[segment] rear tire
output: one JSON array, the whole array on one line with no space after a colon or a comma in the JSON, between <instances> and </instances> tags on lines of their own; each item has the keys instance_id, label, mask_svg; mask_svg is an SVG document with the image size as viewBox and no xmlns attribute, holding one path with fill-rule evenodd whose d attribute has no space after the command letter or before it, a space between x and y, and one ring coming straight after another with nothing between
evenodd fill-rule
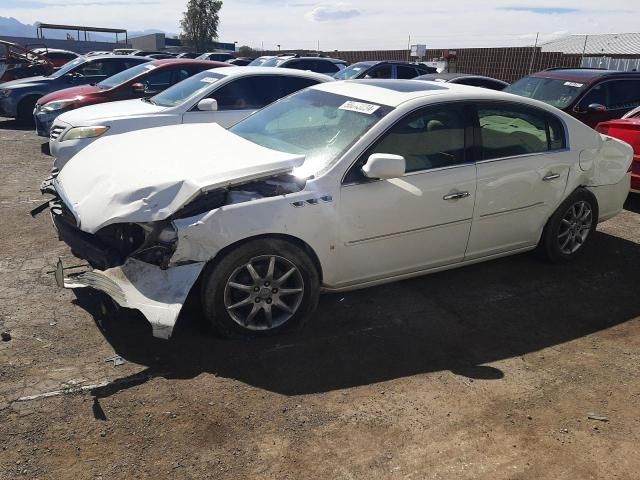
<instances>
[{"instance_id":1,"label":"rear tire","mask_svg":"<svg viewBox=\"0 0 640 480\"><path fill-rule=\"evenodd\" d=\"M586 189L579 188L570 195L558 208L548 221L536 250L536 254L543 259L553 263L561 263L571 261L582 253L587 243L597 226L599 212L596 197Z\"/></svg>"},{"instance_id":2,"label":"rear tire","mask_svg":"<svg viewBox=\"0 0 640 480\"><path fill-rule=\"evenodd\" d=\"M32 97L28 97L20 101L17 108L17 123L22 126L34 126L35 122L33 116L33 111L39 97L33 96Z\"/></svg>"},{"instance_id":3,"label":"rear tire","mask_svg":"<svg viewBox=\"0 0 640 480\"><path fill-rule=\"evenodd\" d=\"M272 335L300 327L314 311L318 303L320 282L318 272L309 255L295 244L279 239L266 238L249 241L230 251L219 260L211 262L204 271L201 294L204 314L216 332L223 337L256 337Z\"/></svg>"}]
</instances>

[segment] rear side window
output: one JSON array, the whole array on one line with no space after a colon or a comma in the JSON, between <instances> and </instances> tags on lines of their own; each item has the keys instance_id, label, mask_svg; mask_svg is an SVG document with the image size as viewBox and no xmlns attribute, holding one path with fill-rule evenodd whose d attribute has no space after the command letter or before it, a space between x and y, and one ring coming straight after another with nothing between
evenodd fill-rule
<instances>
[{"instance_id":1,"label":"rear side window","mask_svg":"<svg viewBox=\"0 0 640 480\"><path fill-rule=\"evenodd\" d=\"M416 77L417 75L416 71L414 68L402 65L397 65L396 68L397 74L397 78L400 79L411 79Z\"/></svg>"},{"instance_id":2,"label":"rear side window","mask_svg":"<svg viewBox=\"0 0 640 480\"><path fill-rule=\"evenodd\" d=\"M562 123L555 117L545 112L520 106L500 105L477 106L482 145L482 159L485 160L522 155L539 153L564 148L566 142Z\"/></svg>"},{"instance_id":3,"label":"rear side window","mask_svg":"<svg viewBox=\"0 0 640 480\"><path fill-rule=\"evenodd\" d=\"M305 78L292 77L281 76L279 79L281 83L281 96L286 96L297 91L319 83L315 80Z\"/></svg>"},{"instance_id":4,"label":"rear side window","mask_svg":"<svg viewBox=\"0 0 640 480\"><path fill-rule=\"evenodd\" d=\"M339 67L331 61L323 60L316 61L317 67L316 72L320 73L331 74L335 73L339 71Z\"/></svg>"}]
</instances>

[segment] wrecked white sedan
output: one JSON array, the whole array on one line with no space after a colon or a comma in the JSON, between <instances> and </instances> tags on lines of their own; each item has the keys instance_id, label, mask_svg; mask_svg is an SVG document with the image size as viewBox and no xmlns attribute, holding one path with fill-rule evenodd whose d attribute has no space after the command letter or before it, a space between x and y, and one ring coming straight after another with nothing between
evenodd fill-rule
<instances>
[{"instance_id":1,"label":"wrecked white sedan","mask_svg":"<svg viewBox=\"0 0 640 480\"><path fill-rule=\"evenodd\" d=\"M537 101L485 89L420 81L364 80L320 84L282 99L227 130L215 124L168 126L122 134L98 140L73 157L54 182L57 197L50 206L59 237L94 270L66 276L62 261L56 274L65 287L91 287L107 293L121 306L140 310L151 323L155 337L169 338L185 298L199 278L204 315L224 335L258 335L281 331L298 325L314 312L320 292L355 289L447 269L535 249L551 261L562 262L581 254L597 224L620 212L629 188L632 151L627 144L600 134L558 110Z\"/></svg>"}]
</instances>

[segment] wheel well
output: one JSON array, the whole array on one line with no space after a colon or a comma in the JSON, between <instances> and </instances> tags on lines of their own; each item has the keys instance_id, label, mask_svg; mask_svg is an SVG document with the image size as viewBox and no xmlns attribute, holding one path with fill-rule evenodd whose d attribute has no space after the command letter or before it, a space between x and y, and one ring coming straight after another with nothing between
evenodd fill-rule
<instances>
[{"instance_id":1,"label":"wheel well","mask_svg":"<svg viewBox=\"0 0 640 480\"><path fill-rule=\"evenodd\" d=\"M22 98L18 103L17 109L19 110L24 104L28 102L33 100L37 101L41 96L36 94L31 94Z\"/></svg>"},{"instance_id":2,"label":"wheel well","mask_svg":"<svg viewBox=\"0 0 640 480\"><path fill-rule=\"evenodd\" d=\"M309 244L297 237L285 234L277 234L265 234L248 237L226 246L217 253L209 262L215 265L218 262L230 251L248 242L260 239L279 239L294 244L308 254L317 270L320 282L322 285L323 277L322 267L319 258L313 248Z\"/></svg>"}]
</instances>

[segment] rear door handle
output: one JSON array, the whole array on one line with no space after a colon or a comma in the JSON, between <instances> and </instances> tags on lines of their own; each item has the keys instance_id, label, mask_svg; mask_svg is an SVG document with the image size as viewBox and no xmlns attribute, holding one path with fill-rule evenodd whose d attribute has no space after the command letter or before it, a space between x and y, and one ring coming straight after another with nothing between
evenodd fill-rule
<instances>
[{"instance_id":1,"label":"rear door handle","mask_svg":"<svg viewBox=\"0 0 640 480\"><path fill-rule=\"evenodd\" d=\"M458 192L446 195L443 198L443 200L455 200L469 197L470 193L467 191L461 191L463 192Z\"/></svg>"},{"instance_id":2,"label":"rear door handle","mask_svg":"<svg viewBox=\"0 0 640 480\"><path fill-rule=\"evenodd\" d=\"M556 173L550 173L548 174L541 179L544 181L550 181L555 179L560 178L560 174Z\"/></svg>"}]
</instances>

